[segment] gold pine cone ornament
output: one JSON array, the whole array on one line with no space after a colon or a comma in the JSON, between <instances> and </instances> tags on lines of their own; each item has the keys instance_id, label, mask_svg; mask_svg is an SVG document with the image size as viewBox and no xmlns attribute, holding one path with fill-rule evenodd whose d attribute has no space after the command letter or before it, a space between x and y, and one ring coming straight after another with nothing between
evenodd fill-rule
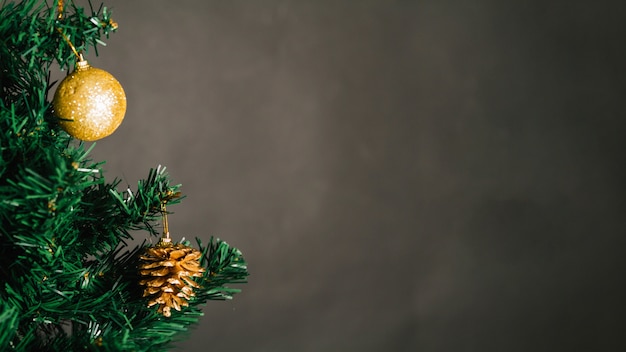
<instances>
[{"instance_id":1,"label":"gold pine cone ornament","mask_svg":"<svg viewBox=\"0 0 626 352\"><path fill-rule=\"evenodd\" d=\"M141 277L139 284L145 286L143 296L149 298L148 307L159 305L158 312L170 318L172 308L180 311L182 307L187 307L190 299L195 296L194 289L201 286L192 279L196 277L202 277L205 270L200 264L202 252L183 244L173 244L167 239L162 239L156 246L147 248L144 254L140 256L139 273Z\"/></svg>"}]
</instances>

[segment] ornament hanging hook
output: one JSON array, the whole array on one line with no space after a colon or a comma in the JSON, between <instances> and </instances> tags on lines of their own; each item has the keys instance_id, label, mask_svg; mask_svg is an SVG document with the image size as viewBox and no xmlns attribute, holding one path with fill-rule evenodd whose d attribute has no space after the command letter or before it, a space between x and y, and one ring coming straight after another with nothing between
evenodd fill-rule
<instances>
[{"instance_id":1,"label":"ornament hanging hook","mask_svg":"<svg viewBox=\"0 0 626 352\"><path fill-rule=\"evenodd\" d=\"M167 200L163 200L161 203L161 209L163 225L163 236L160 241L167 242L171 242L171 240L169 232L169 227L167 215L166 204Z\"/></svg>"},{"instance_id":2,"label":"ornament hanging hook","mask_svg":"<svg viewBox=\"0 0 626 352\"><path fill-rule=\"evenodd\" d=\"M61 34L63 38L67 43L70 47L72 51L75 55L77 58L79 62L81 62L85 61L82 54L78 52L70 40L63 32L60 28L57 28L57 31Z\"/></svg>"},{"instance_id":3,"label":"ornament hanging hook","mask_svg":"<svg viewBox=\"0 0 626 352\"><path fill-rule=\"evenodd\" d=\"M168 190L162 194L161 203L161 208L163 228L163 235L161 239L162 242L170 243L171 241L169 230L169 225L166 206L167 202L173 199L181 197L181 192L175 192L172 190Z\"/></svg>"},{"instance_id":4,"label":"ornament hanging hook","mask_svg":"<svg viewBox=\"0 0 626 352\"><path fill-rule=\"evenodd\" d=\"M75 47L71 41L59 27L56 27L57 31L58 31L69 46L72 51L77 58L79 63L80 62L84 62L85 61L81 53L78 52ZM64 7L64 0L58 0L57 5L57 20L59 20L63 19Z\"/></svg>"},{"instance_id":5,"label":"ornament hanging hook","mask_svg":"<svg viewBox=\"0 0 626 352\"><path fill-rule=\"evenodd\" d=\"M85 62L85 64L79 65L83 67L86 66L86 61L83 57L82 53L79 53L67 35L62 31L60 27L56 27L57 30L61 35L66 42L70 47L72 51L77 58L79 63ZM65 5L64 0L57 0L57 21L63 20ZM95 24L103 28L110 25L114 30L118 28L118 24L111 19L110 17L108 22L95 22Z\"/></svg>"},{"instance_id":6,"label":"ornament hanging hook","mask_svg":"<svg viewBox=\"0 0 626 352\"><path fill-rule=\"evenodd\" d=\"M64 0L58 0L57 5L57 20L61 20L63 18L64 4Z\"/></svg>"}]
</instances>

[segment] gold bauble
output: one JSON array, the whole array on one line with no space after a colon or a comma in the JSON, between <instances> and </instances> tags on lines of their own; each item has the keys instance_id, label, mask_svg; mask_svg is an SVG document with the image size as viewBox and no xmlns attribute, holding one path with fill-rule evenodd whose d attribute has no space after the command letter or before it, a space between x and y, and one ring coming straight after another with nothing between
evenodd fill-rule
<instances>
[{"instance_id":1,"label":"gold bauble","mask_svg":"<svg viewBox=\"0 0 626 352\"><path fill-rule=\"evenodd\" d=\"M67 133L76 138L85 141L94 141L108 136L116 130L123 120L126 109L126 96L120 83L110 74L103 70L91 67L86 61L79 61L75 70L60 83L54 95L53 104L54 113L60 119L59 124Z\"/></svg>"}]
</instances>

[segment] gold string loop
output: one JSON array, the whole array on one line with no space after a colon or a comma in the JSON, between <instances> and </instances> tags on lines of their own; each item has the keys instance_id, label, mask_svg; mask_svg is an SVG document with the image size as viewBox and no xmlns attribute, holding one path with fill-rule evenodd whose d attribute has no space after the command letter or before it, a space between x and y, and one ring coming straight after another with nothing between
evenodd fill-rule
<instances>
[{"instance_id":1,"label":"gold string loop","mask_svg":"<svg viewBox=\"0 0 626 352\"><path fill-rule=\"evenodd\" d=\"M58 0L57 5L57 19L60 20L63 18L64 4L64 0Z\"/></svg>"},{"instance_id":2,"label":"gold string loop","mask_svg":"<svg viewBox=\"0 0 626 352\"><path fill-rule=\"evenodd\" d=\"M163 225L163 236L160 241L167 242L171 242L171 240L169 232L169 227L167 215L166 205L166 201L162 201L161 204L161 209Z\"/></svg>"},{"instance_id":3,"label":"gold string loop","mask_svg":"<svg viewBox=\"0 0 626 352\"><path fill-rule=\"evenodd\" d=\"M61 34L62 37L70 47L72 51L78 59L78 62L82 62L85 61L81 53L78 52L75 47L71 41L59 27L56 27L57 31ZM64 0L57 0L57 20L62 20L64 15ZM111 19L107 22L100 22L100 26L105 27L110 24L114 30L118 28L118 24Z\"/></svg>"}]
</instances>

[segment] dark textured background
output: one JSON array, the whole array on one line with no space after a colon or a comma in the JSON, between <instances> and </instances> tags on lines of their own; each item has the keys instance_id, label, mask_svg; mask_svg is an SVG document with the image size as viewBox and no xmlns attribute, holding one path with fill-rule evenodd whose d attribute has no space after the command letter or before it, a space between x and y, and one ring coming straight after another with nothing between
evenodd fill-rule
<instances>
[{"instance_id":1,"label":"dark textured background","mask_svg":"<svg viewBox=\"0 0 626 352\"><path fill-rule=\"evenodd\" d=\"M129 107L124 123L114 135L97 143L93 158L106 161L107 177L122 177L133 189L150 168L163 163L188 196L170 219L173 236L219 236L243 251L249 263L250 281L233 302L208 302L202 322L176 351L613 351L626 349L625 226L624 150L626 75L626 14L624 1L276 1L112 1L107 2L121 28L89 62L114 74L126 89Z\"/></svg>"}]
</instances>

